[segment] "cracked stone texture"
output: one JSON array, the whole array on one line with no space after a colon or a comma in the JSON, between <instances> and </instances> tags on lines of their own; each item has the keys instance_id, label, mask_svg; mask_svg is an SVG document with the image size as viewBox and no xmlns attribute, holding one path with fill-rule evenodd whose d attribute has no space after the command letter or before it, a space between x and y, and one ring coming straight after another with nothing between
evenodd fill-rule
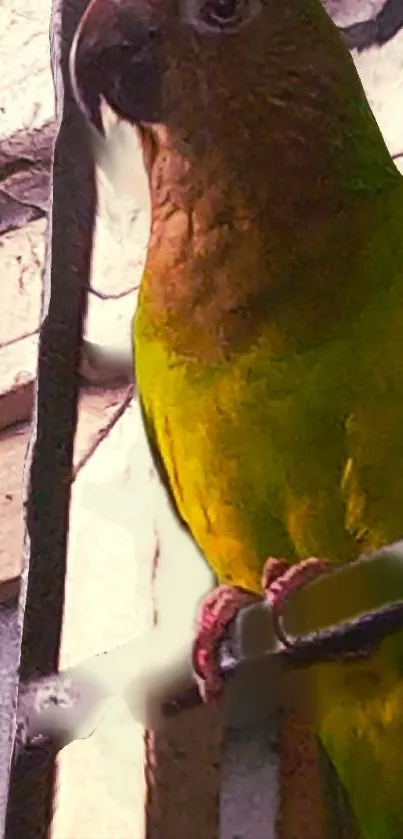
<instances>
[{"instance_id":1,"label":"cracked stone texture","mask_svg":"<svg viewBox=\"0 0 403 839\"><path fill-rule=\"evenodd\" d=\"M0 600L4 591L4 582L17 578L20 572L22 539L23 535L22 482L24 461L30 433L29 424L0 431ZM75 445L74 463L77 466L94 444L100 432L116 410L123 398L124 390L109 391L87 387L80 393L78 427Z\"/></svg>"},{"instance_id":2,"label":"cracked stone texture","mask_svg":"<svg viewBox=\"0 0 403 839\"><path fill-rule=\"evenodd\" d=\"M54 94L49 62L49 26L51 3L47 0L21 0L17 3L3 0L0 9L0 21L2 73L0 84L0 142L23 129L31 131L42 127L54 119Z\"/></svg>"},{"instance_id":3,"label":"cracked stone texture","mask_svg":"<svg viewBox=\"0 0 403 839\"><path fill-rule=\"evenodd\" d=\"M90 283L96 290L109 295L126 295L114 300L104 301L91 295L89 305L89 312L85 334L93 343L110 344L130 351L130 327L136 299L135 289L129 296L128 291L139 283L145 256L149 225L148 200L144 170L135 163L128 175L128 183L133 184L134 194L120 194L117 202L110 183L102 171L98 169L99 210L96 221L93 259ZM7 277L7 316L3 309L0 322L0 343L4 344L38 327L39 319L45 235L48 222L43 218L21 228L4 233L0 238L0 269L2 277ZM8 194L20 198L22 194L34 196L38 205L46 203L45 193L49 182L41 168L41 184L30 182L27 171L14 174L0 184L0 189L7 190ZM128 159L139 160L137 135L123 124L119 129L120 145L125 151Z\"/></svg>"},{"instance_id":4,"label":"cracked stone texture","mask_svg":"<svg viewBox=\"0 0 403 839\"><path fill-rule=\"evenodd\" d=\"M42 282L41 273L44 256L45 241L44 237L47 223L44 218L24 227L23 236L10 233L0 236L0 273L7 284L7 306L2 306L0 312L0 345L15 341L27 333L32 332L37 328L39 320Z\"/></svg>"},{"instance_id":5,"label":"cracked stone texture","mask_svg":"<svg viewBox=\"0 0 403 839\"><path fill-rule=\"evenodd\" d=\"M128 370L128 363L123 364L122 359L131 359L131 327L146 250L149 225L149 206L146 176L138 151L138 137L128 126L122 123L116 130L116 149L121 151L126 161L133 161L133 165L126 165L124 190L120 190L118 198L102 168L98 166L98 187L99 209L96 220L92 266L89 280L94 289L112 297L106 301L90 294L84 337L87 342L116 359L115 368L101 365L105 372L100 374L83 360L82 373L85 379L93 382L119 378L124 368ZM38 330L42 287L42 272L47 224L45 217L0 235L0 275L7 278L6 304L1 307L0 315L0 429L16 421L25 419L30 415L37 354L37 338L29 339L25 336ZM28 168L13 172L0 185L0 209L1 205L1 189L16 198L33 198L38 206L46 206L49 181L49 168L34 166L35 178L30 181ZM31 388L27 387L26 375L28 371ZM8 160L8 171L12 167Z\"/></svg>"}]
</instances>

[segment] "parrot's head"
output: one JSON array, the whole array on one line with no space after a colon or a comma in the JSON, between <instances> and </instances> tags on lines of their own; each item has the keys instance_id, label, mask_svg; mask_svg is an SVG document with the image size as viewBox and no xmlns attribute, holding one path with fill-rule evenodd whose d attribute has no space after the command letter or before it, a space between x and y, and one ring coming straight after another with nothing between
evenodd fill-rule
<instances>
[{"instance_id":1,"label":"parrot's head","mask_svg":"<svg viewBox=\"0 0 403 839\"><path fill-rule=\"evenodd\" d=\"M140 125L169 124L178 120L184 109L192 111L194 126L203 111L213 117L216 105L220 103L220 88L227 99L232 95L239 96L239 87L246 84L245 73L253 80L249 93L252 100L255 86L264 84L265 66L276 35L271 18L288 17L278 14L278 7L296 5L296 0L286 3L275 0L91 0L77 32L71 54L71 70L75 95L85 115L101 132L100 101L102 96L117 114L132 123ZM287 23L283 20L283 34ZM256 64L260 72L256 76Z\"/></svg>"},{"instance_id":2,"label":"parrot's head","mask_svg":"<svg viewBox=\"0 0 403 839\"><path fill-rule=\"evenodd\" d=\"M356 190L378 187L373 173L389 164L388 154L365 97L351 57L337 29L319 0L91 0L77 31L71 53L70 69L74 94L87 119L102 134L101 101L105 101L117 115L137 128L151 187L153 207L169 195L177 206L189 205L195 195L206 196L206 184L210 187L209 204L217 219L261 214L267 228L268 206L274 227L294 225L297 220L319 218L333 211Z\"/></svg>"},{"instance_id":3,"label":"parrot's head","mask_svg":"<svg viewBox=\"0 0 403 839\"><path fill-rule=\"evenodd\" d=\"M348 133L347 89L350 82L350 95L363 95L352 60L335 27L318 0L91 0L77 31L71 54L71 72L76 99L89 121L102 133L100 103L103 98L118 116L137 126L151 157L154 142L160 146L169 135L171 146L183 157L196 160L215 154L230 161L238 172L254 157L259 181L263 171L270 171L274 184L280 160L303 173L315 157L315 168L319 175L333 164L327 149L322 153L320 135L326 123L327 145L334 136L334 147L340 146L340 132Z\"/></svg>"},{"instance_id":4,"label":"parrot's head","mask_svg":"<svg viewBox=\"0 0 403 839\"><path fill-rule=\"evenodd\" d=\"M151 200L151 229L147 255L147 289L158 287L161 317L165 323L168 311L182 323L189 322L189 341L194 345L197 313L200 335L214 333L217 344L223 340L221 312L226 311L234 329L244 331L245 312L264 313L285 311L285 295L293 299L294 330L307 319L300 316L301 310L317 313L319 288L323 299L322 314L316 318L312 334L318 335L317 319L327 325L324 309L333 313L340 282L330 296L327 279L333 268L332 248L327 243L338 219L334 247L344 247L346 263L356 253L356 229L351 222L351 203L354 198L358 218L363 198L378 196L386 180L395 178L387 149L367 102L352 59L336 27L318 0L91 0L74 37L70 65L73 94L89 122L102 134L102 101L137 130L143 152ZM317 268L312 269L312 254L317 254ZM369 236L364 216L363 237ZM324 253L329 254L329 265L324 265ZM294 300L299 288L300 303Z\"/></svg>"}]
</instances>

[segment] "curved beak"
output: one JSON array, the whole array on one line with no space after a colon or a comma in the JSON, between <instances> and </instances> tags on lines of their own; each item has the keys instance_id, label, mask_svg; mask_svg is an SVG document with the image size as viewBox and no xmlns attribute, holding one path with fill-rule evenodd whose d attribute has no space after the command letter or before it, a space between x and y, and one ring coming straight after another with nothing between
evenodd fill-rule
<instances>
[{"instance_id":1,"label":"curved beak","mask_svg":"<svg viewBox=\"0 0 403 839\"><path fill-rule=\"evenodd\" d=\"M70 56L70 70L73 93L81 110L88 121L103 135L103 129L100 106L102 97L118 116L132 123L159 122L161 117L162 79L163 74L160 29L154 24L147 13L142 16L139 10L142 0L91 0L75 35Z\"/></svg>"}]
</instances>

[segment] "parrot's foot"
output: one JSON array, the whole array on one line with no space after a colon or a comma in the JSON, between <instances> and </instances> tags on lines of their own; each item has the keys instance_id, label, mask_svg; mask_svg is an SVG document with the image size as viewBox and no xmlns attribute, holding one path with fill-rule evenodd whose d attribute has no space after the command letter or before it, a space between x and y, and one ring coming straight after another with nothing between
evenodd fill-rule
<instances>
[{"instance_id":1,"label":"parrot's foot","mask_svg":"<svg viewBox=\"0 0 403 839\"><path fill-rule=\"evenodd\" d=\"M219 698L223 688L223 682L220 676L217 655L218 649L232 620L234 620L241 609L251 605L259 600L254 594L243 589L220 584L202 602L198 618L192 654L193 666L200 693L204 702L214 701Z\"/></svg>"},{"instance_id":2,"label":"parrot's foot","mask_svg":"<svg viewBox=\"0 0 403 839\"><path fill-rule=\"evenodd\" d=\"M270 558L266 562L262 576L262 586L265 597L271 608L276 635L284 646L291 647L292 643L282 628L282 616L285 603L293 593L302 588L317 577L332 570L329 562L312 557L292 566L285 559Z\"/></svg>"}]
</instances>

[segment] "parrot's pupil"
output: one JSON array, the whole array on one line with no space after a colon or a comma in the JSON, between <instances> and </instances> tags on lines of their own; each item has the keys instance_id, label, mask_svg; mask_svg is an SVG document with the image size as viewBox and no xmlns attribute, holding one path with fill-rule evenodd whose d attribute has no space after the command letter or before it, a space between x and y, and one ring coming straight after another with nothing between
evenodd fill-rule
<instances>
[{"instance_id":1,"label":"parrot's pupil","mask_svg":"<svg viewBox=\"0 0 403 839\"><path fill-rule=\"evenodd\" d=\"M233 17L236 9L236 0L217 0L217 10L218 14L221 18L226 19Z\"/></svg>"},{"instance_id":2,"label":"parrot's pupil","mask_svg":"<svg viewBox=\"0 0 403 839\"><path fill-rule=\"evenodd\" d=\"M207 15L218 20L227 21L231 20L235 15L237 7L237 0L209 0L204 7Z\"/></svg>"}]
</instances>

